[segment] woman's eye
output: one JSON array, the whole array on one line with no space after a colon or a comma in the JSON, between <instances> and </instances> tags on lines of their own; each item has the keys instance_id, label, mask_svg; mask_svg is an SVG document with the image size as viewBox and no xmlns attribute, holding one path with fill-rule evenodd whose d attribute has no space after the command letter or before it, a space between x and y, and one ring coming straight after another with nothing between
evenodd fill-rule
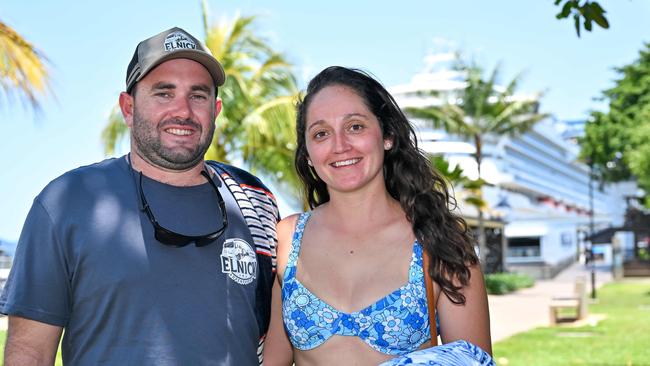
<instances>
[{"instance_id":1,"label":"woman's eye","mask_svg":"<svg viewBox=\"0 0 650 366\"><path fill-rule=\"evenodd\" d=\"M326 135L327 137L327 132L325 131L318 131L313 135L314 139L320 139L325 137Z\"/></svg>"},{"instance_id":2,"label":"woman's eye","mask_svg":"<svg viewBox=\"0 0 650 366\"><path fill-rule=\"evenodd\" d=\"M356 132L360 131L364 129L364 126L361 124L354 124L350 126L350 130Z\"/></svg>"}]
</instances>

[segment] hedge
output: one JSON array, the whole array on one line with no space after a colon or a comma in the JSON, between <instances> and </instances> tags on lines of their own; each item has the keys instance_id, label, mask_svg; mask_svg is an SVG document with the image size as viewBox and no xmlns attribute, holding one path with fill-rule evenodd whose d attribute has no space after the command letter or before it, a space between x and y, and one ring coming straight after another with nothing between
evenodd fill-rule
<instances>
[{"instance_id":1,"label":"hedge","mask_svg":"<svg viewBox=\"0 0 650 366\"><path fill-rule=\"evenodd\" d=\"M504 294L512 292L522 288L532 287L534 283L533 278L526 274L512 273L495 273L493 274L486 274L485 279L486 287L488 294Z\"/></svg>"}]
</instances>

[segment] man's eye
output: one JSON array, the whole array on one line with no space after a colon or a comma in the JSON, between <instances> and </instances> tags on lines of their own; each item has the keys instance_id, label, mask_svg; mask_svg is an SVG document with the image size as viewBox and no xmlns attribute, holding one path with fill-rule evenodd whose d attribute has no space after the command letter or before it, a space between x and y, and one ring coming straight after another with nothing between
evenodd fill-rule
<instances>
[{"instance_id":1,"label":"man's eye","mask_svg":"<svg viewBox=\"0 0 650 366\"><path fill-rule=\"evenodd\" d=\"M207 96L199 94L195 95L194 96L193 94L192 99L197 100L207 100Z\"/></svg>"},{"instance_id":2,"label":"man's eye","mask_svg":"<svg viewBox=\"0 0 650 366\"><path fill-rule=\"evenodd\" d=\"M155 96L163 98L169 98L171 97L171 93L165 92L158 92L160 93L156 93Z\"/></svg>"}]
</instances>

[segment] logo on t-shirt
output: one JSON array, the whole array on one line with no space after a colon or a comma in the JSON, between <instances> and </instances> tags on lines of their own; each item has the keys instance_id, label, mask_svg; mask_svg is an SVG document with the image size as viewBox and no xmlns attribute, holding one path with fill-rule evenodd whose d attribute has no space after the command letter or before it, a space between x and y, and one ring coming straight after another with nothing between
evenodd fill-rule
<instances>
[{"instance_id":1,"label":"logo on t-shirt","mask_svg":"<svg viewBox=\"0 0 650 366\"><path fill-rule=\"evenodd\" d=\"M224 243L221 255L221 266L222 272L227 274L234 281L239 284L244 285L251 283L256 278L257 266L256 256L251 246L243 239L236 238L232 239L227 239Z\"/></svg>"}]
</instances>

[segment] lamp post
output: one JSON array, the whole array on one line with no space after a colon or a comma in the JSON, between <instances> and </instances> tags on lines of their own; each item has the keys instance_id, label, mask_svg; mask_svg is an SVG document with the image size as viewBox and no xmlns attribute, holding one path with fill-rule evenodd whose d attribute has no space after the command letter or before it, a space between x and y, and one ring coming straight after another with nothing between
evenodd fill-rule
<instances>
[{"instance_id":1,"label":"lamp post","mask_svg":"<svg viewBox=\"0 0 650 366\"><path fill-rule=\"evenodd\" d=\"M591 298L594 299L596 298L596 286L595 271L594 248L594 243L593 245L595 231L594 233L594 199L593 184L594 170L593 157L588 160L589 170L589 204L590 208L589 215L589 227L590 235L589 233L590 243L589 260L591 275Z\"/></svg>"}]
</instances>

